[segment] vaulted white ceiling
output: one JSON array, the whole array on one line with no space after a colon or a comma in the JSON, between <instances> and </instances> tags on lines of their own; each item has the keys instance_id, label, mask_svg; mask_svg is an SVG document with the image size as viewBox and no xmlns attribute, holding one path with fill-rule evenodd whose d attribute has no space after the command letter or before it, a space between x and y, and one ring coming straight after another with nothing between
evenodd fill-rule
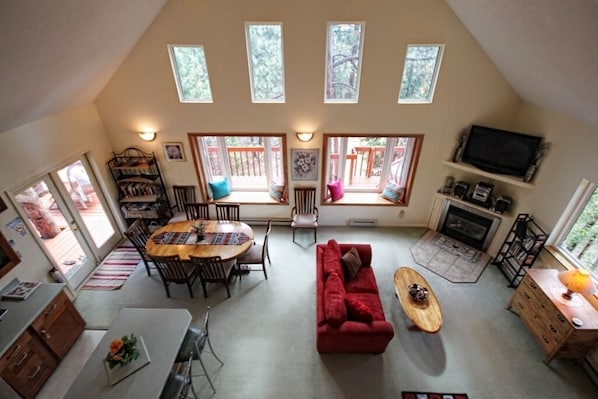
<instances>
[{"instance_id":1,"label":"vaulted white ceiling","mask_svg":"<svg viewBox=\"0 0 598 399\"><path fill-rule=\"evenodd\" d=\"M168 0L0 0L0 133L58 112L94 101L111 77ZM598 79L594 76L598 62L598 0L445 0L525 102L570 116L584 123L598 127Z\"/></svg>"}]
</instances>

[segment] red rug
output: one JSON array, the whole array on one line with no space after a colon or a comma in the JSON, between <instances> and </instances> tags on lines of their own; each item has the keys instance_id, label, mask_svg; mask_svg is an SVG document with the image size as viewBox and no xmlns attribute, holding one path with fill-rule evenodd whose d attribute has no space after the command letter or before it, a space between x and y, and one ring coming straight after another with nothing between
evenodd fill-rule
<instances>
[{"instance_id":1,"label":"red rug","mask_svg":"<svg viewBox=\"0 0 598 399\"><path fill-rule=\"evenodd\" d=\"M412 392L402 391L402 399L468 399L467 394L443 393L418 392Z\"/></svg>"},{"instance_id":2,"label":"red rug","mask_svg":"<svg viewBox=\"0 0 598 399\"><path fill-rule=\"evenodd\" d=\"M136 249L128 242L118 247L110 253L81 289L94 290L115 290L121 288L122 286L137 267L141 259Z\"/></svg>"}]
</instances>

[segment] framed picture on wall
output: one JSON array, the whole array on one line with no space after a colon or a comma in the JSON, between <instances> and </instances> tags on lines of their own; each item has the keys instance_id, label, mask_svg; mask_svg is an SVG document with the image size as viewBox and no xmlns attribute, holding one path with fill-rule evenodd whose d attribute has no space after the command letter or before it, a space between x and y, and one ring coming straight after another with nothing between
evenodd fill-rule
<instances>
[{"instance_id":1,"label":"framed picture on wall","mask_svg":"<svg viewBox=\"0 0 598 399\"><path fill-rule=\"evenodd\" d=\"M5 238L3 234L0 231L0 278L7 274L10 270L20 263L20 259L16 253Z\"/></svg>"},{"instance_id":2,"label":"framed picture on wall","mask_svg":"<svg viewBox=\"0 0 598 399\"><path fill-rule=\"evenodd\" d=\"M291 176L292 180L317 180L318 172L318 167L319 149L291 149Z\"/></svg>"},{"instance_id":3,"label":"framed picture on wall","mask_svg":"<svg viewBox=\"0 0 598 399\"><path fill-rule=\"evenodd\" d=\"M186 160L183 146L183 142L163 142L162 144L165 156L168 161L177 161L182 162Z\"/></svg>"}]
</instances>

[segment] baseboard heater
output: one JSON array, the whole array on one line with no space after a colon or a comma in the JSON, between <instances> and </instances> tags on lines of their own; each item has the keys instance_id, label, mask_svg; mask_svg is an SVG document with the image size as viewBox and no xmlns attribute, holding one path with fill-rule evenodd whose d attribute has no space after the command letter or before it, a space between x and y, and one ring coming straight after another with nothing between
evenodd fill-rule
<instances>
[{"instance_id":1,"label":"baseboard heater","mask_svg":"<svg viewBox=\"0 0 598 399\"><path fill-rule=\"evenodd\" d=\"M377 226L377 219L350 219L349 222L349 226L354 227L373 227Z\"/></svg>"}]
</instances>

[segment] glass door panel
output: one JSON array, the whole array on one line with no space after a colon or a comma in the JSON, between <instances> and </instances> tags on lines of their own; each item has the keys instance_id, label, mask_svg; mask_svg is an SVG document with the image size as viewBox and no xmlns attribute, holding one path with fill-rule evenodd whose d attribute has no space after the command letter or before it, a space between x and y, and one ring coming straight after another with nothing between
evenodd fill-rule
<instances>
[{"instance_id":1,"label":"glass door panel","mask_svg":"<svg viewBox=\"0 0 598 399\"><path fill-rule=\"evenodd\" d=\"M18 193L15 198L20 205L31 229L36 234L46 253L53 261L54 265L66 279L66 283L74 290L94 268L96 264L93 254L80 232L79 227L65 205L56 187L48 177L43 177Z\"/></svg>"},{"instance_id":2,"label":"glass door panel","mask_svg":"<svg viewBox=\"0 0 598 399\"><path fill-rule=\"evenodd\" d=\"M78 160L57 171L57 175L64 188L64 193L70 209L82 229L84 234L88 235L93 243L94 248L98 253L99 258L102 258L117 244L121 237L117 232L116 226L112 217L106 210L106 206L100 192L95 186L92 173L88 173L85 161Z\"/></svg>"}]
</instances>

